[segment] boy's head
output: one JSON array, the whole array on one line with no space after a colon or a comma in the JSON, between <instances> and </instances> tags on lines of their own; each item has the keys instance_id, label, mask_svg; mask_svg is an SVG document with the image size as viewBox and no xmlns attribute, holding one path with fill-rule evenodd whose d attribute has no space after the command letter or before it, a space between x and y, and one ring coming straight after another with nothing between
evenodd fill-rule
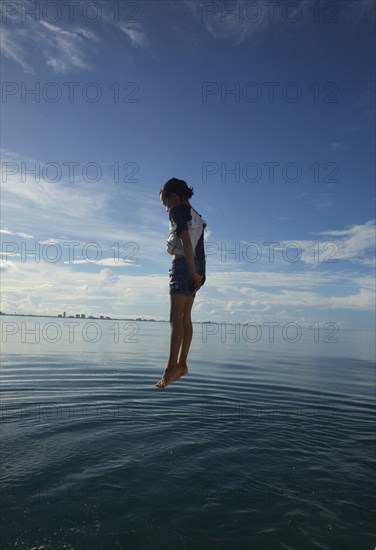
<instances>
[{"instance_id":1,"label":"boy's head","mask_svg":"<svg viewBox=\"0 0 376 550\"><path fill-rule=\"evenodd\" d=\"M161 202L166 206L172 203L176 204L179 202L187 200L193 196L193 188L189 187L185 181L175 178L170 178L161 188L159 193Z\"/></svg>"}]
</instances>

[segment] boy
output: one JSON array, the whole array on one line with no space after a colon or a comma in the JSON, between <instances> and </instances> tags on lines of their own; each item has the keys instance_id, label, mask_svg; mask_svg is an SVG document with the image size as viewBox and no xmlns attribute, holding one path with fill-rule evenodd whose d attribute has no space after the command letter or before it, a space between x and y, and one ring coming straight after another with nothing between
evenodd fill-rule
<instances>
[{"instance_id":1,"label":"boy","mask_svg":"<svg viewBox=\"0 0 376 550\"><path fill-rule=\"evenodd\" d=\"M167 252L173 256L172 265L169 271L170 283L170 352L167 366L160 381L155 385L159 388L165 388L170 381L175 381L189 372L186 362L192 338L193 329L191 319L191 310L196 292L205 282L205 271L204 230L206 223L190 204L189 199L193 194L193 189L188 187L186 181L172 178L160 189L160 199L168 212L170 222L167 243Z\"/></svg>"}]
</instances>

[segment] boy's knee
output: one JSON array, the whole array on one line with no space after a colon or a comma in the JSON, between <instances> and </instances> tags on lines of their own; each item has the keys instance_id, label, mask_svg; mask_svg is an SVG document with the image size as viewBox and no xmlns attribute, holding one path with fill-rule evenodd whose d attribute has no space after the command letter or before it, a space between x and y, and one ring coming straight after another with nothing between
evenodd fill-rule
<instances>
[{"instance_id":1,"label":"boy's knee","mask_svg":"<svg viewBox=\"0 0 376 550\"><path fill-rule=\"evenodd\" d=\"M183 317L183 322L186 326L187 325L191 324L191 315L189 312L188 314L184 314Z\"/></svg>"},{"instance_id":2,"label":"boy's knee","mask_svg":"<svg viewBox=\"0 0 376 550\"><path fill-rule=\"evenodd\" d=\"M170 311L170 316L169 321L170 319L170 324L176 324L183 321L183 312Z\"/></svg>"}]
</instances>

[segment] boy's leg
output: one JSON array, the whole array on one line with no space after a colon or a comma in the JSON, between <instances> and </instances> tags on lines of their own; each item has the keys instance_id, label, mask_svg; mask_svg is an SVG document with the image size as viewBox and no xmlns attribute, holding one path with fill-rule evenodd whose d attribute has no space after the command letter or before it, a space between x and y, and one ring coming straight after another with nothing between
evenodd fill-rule
<instances>
[{"instance_id":1,"label":"boy's leg","mask_svg":"<svg viewBox=\"0 0 376 550\"><path fill-rule=\"evenodd\" d=\"M172 378L177 372L177 367L179 350L184 336L184 324L183 320L186 301L190 298L182 294L170 295L170 325L171 329L170 338L170 352L167 366L160 381L155 385L160 388L163 388L170 382Z\"/></svg>"},{"instance_id":2,"label":"boy's leg","mask_svg":"<svg viewBox=\"0 0 376 550\"><path fill-rule=\"evenodd\" d=\"M178 361L179 370L178 377L187 374L188 370L187 363L186 363L192 339L193 332L193 328L191 318L191 312L195 297L189 296L186 301L183 314L183 322L184 332L179 354Z\"/></svg>"}]
</instances>

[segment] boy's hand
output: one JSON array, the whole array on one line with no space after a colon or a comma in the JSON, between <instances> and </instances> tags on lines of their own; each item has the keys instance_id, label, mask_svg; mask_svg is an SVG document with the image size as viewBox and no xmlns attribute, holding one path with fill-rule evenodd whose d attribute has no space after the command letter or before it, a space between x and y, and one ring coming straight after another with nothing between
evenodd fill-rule
<instances>
[{"instance_id":1,"label":"boy's hand","mask_svg":"<svg viewBox=\"0 0 376 550\"><path fill-rule=\"evenodd\" d=\"M201 287L203 279L203 275L196 273L194 277L192 277L192 286L194 290L198 290Z\"/></svg>"}]
</instances>

